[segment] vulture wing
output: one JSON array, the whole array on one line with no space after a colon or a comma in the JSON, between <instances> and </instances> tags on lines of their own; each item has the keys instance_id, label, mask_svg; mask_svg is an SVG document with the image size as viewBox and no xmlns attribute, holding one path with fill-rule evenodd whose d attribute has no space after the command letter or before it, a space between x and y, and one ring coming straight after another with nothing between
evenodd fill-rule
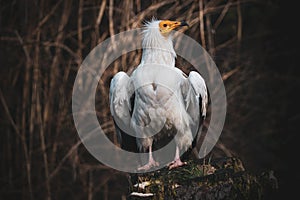
<instances>
[{"instance_id":1,"label":"vulture wing","mask_svg":"<svg viewBox=\"0 0 300 200\"><path fill-rule=\"evenodd\" d=\"M131 118L133 110L134 98L135 93L134 90L134 86L129 76L124 72L118 72L111 81L110 88L110 108L112 116L114 120L117 136L118 141L123 149L128 151L137 152L136 138L128 134L133 131L130 127Z\"/></svg>"}]
</instances>

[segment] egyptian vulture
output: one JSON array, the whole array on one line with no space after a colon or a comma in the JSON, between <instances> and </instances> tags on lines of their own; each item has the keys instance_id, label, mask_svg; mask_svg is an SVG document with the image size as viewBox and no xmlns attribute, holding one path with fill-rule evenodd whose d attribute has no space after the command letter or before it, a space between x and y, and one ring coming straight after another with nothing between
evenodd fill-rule
<instances>
[{"instance_id":1,"label":"egyptian vulture","mask_svg":"<svg viewBox=\"0 0 300 200\"><path fill-rule=\"evenodd\" d=\"M143 37L142 44L143 52L141 62L130 76L123 72L118 72L112 79L110 85L110 108L112 116L114 120L118 140L123 148L130 151L135 151L134 147L130 148L130 143L134 141L139 151L149 151L149 159L147 164L138 168L138 170L147 170L159 166L152 154L153 150L153 143L165 135L174 137L176 148L174 151L174 161L169 164L169 169L175 168L186 164L186 162L182 162L180 156L180 152L186 151L191 145L206 115L207 105L208 99L207 88L204 80L199 73L195 71L191 71L188 76L179 69L175 67L175 62L176 54L173 47L172 36L173 29L189 25L183 21L157 20L153 20L146 23L143 32Z\"/></svg>"}]
</instances>

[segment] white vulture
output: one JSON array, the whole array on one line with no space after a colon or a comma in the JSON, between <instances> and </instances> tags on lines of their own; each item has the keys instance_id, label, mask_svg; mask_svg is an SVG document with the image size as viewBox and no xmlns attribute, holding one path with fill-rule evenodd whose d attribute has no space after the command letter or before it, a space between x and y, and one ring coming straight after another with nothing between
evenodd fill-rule
<instances>
[{"instance_id":1,"label":"white vulture","mask_svg":"<svg viewBox=\"0 0 300 200\"><path fill-rule=\"evenodd\" d=\"M208 100L207 88L204 80L199 73L195 71L191 71L187 77L180 69L175 67L175 62L176 54L174 50L172 39L172 35L173 30L179 27L189 25L184 21L155 20L146 23L143 32L143 39L142 44L143 52L141 62L130 76L123 72L118 72L111 81L110 86L110 108L112 116L115 122L115 126L118 138L122 148L131 151L149 151L149 159L147 164L137 169L140 170L148 170L159 165L155 160L153 154L153 143L164 135L172 136L175 139L176 149L174 147L174 161L169 164L169 169L175 168L186 164L186 162L182 162L180 156L180 152L186 151L193 143L195 136L201 126L206 115L207 104ZM151 129L140 128L152 125ZM160 131L156 134L157 129L153 126L158 126ZM137 148L130 146L133 142ZM145 81L145 84L136 83ZM160 81L165 82L165 85L160 83ZM154 133L148 131L153 129ZM136 133L129 133L131 131ZM159 81L159 77L162 77Z\"/></svg>"}]
</instances>

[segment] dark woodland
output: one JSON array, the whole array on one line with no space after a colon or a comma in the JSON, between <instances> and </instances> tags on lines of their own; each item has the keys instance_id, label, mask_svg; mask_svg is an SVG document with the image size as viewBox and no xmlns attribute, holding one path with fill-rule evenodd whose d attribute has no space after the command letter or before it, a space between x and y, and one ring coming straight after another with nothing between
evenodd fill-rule
<instances>
[{"instance_id":1,"label":"dark woodland","mask_svg":"<svg viewBox=\"0 0 300 200\"><path fill-rule=\"evenodd\" d=\"M212 159L227 157L236 157L242 160L245 169L253 174L259 174L267 170L272 170L278 182L278 188L274 193L272 199L290 199L297 191L300 180L299 170L297 133L300 121L299 102L300 69L297 64L296 38L294 29L298 24L294 5L285 1L273 0L197 0L132 1L108 0L59 0L55 1L37 0L10 1L0 0L0 168L0 199L45 199L49 200L64 199L125 199L128 194L128 175L103 165L89 153L81 142L74 125L72 110L72 91L77 72L82 62L92 49L111 36L124 31L142 27L144 22L155 17L159 19L184 20L190 24L189 29L184 29L184 33L202 45L214 60L222 76L226 90L227 100L227 111L225 124L220 139L208 157ZM107 137L117 145L114 126L109 108L109 83L114 74L120 71L131 71L139 64L141 57L141 50L136 50L122 56L109 66L101 78L97 87L96 104L97 117ZM177 66L187 73L192 69L178 57Z\"/></svg>"}]
</instances>

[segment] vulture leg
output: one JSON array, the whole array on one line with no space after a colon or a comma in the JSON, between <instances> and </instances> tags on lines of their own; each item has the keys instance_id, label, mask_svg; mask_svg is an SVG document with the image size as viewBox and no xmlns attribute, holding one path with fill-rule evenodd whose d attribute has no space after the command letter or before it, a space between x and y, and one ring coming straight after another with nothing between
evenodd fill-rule
<instances>
[{"instance_id":1,"label":"vulture leg","mask_svg":"<svg viewBox=\"0 0 300 200\"><path fill-rule=\"evenodd\" d=\"M152 145L150 145L149 148L149 160L147 164L143 166L138 168L139 171L144 170L148 170L152 168L152 167L156 167L159 166L159 163L155 161L152 155Z\"/></svg>"},{"instance_id":2,"label":"vulture leg","mask_svg":"<svg viewBox=\"0 0 300 200\"><path fill-rule=\"evenodd\" d=\"M179 152L179 148L176 144L176 151L174 161L169 164L169 169L171 169L179 167L187 164L187 162L182 162L180 158Z\"/></svg>"}]
</instances>

